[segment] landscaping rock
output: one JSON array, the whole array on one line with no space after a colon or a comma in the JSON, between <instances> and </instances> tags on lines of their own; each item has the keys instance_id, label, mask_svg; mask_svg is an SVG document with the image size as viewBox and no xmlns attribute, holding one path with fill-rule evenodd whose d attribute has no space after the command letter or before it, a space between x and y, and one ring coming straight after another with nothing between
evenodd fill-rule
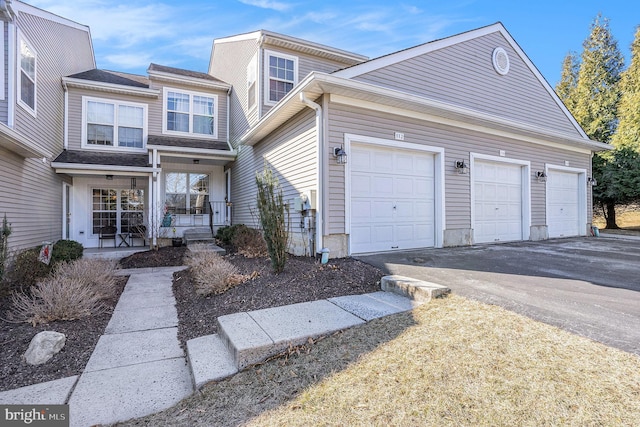
<instances>
[{"instance_id":1,"label":"landscaping rock","mask_svg":"<svg viewBox=\"0 0 640 427\"><path fill-rule=\"evenodd\" d=\"M24 356L26 363L30 365L40 365L45 363L49 360L64 347L66 341L66 337L64 334L53 331L42 331L34 336Z\"/></svg>"}]
</instances>

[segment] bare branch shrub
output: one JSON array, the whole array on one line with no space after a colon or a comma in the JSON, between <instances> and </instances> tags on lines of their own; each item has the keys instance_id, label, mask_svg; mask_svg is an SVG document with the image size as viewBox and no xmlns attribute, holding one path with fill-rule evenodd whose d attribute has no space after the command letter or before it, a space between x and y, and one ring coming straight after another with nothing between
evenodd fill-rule
<instances>
[{"instance_id":1,"label":"bare branch shrub","mask_svg":"<svg viewBox=\"0 0 640 427\"><path fill-rule=\"evenodd\" d=\"M57 278L63 281L76 279L82 281L97 294L100 299L109 299L115 297L117 280L116 282L115 272L117 267L115 262L107 260L82 258L72 262L59 264L55 269L53 274L53 278Z\"/></svg>"},{"instance_id":2,"label":"bare branch shrub","mask_svg":"<svg viewBox=\"0 0 640 427\"><path fill-rule=\"evenodd\" d=\"M248 258L266 257L268 254L266 242L263 237L261 231L248 227L242 227L237 229L231 240L231 244L235 247L238 253Z\"/></svg>"},{"instance_id":3,"label":"bare branch shrub","mask_svg":"<svg viewBox=\"0 0 640 427\"><path fill-rule=\"evenodd\" d=\"M193 281L195 285L195 290L198 295L203 295L220 294L237 285L244 281L238 280L238 276L241 276L235 266L213 251L202 250L198 247L190 250L186 258L186 263L190 268Z\"/></svg>"}]
</instances>

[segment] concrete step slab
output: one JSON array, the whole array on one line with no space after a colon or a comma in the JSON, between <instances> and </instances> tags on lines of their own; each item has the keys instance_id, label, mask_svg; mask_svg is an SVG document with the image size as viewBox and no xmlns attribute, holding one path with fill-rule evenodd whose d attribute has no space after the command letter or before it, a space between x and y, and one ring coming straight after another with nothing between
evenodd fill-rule
<instances>
[{"instance_id":1,"label":"concrete step slab","mask_svg":"<svg viewBox=\"0 0 640 427\"><path fill-rule=\"evenodd\" d=\"M71 392L79 377L78 375L23 387L11 390L0 392L0 404L7 405L54 404L65 404Z\"/></svg>"},{"instance_id":2,"label":"concrete step slab","mask_svg":"<svg viewBox=\"0 0 640 427\"><path fill-rule=\"evenodd\" d=\"M200 337L187 341L187 353L194 383L195 389L199 389L206 384L212 381L217 381L228 377L238 372L234 359L223 341L218 334L214 334Z\"/></svg>"},{"instance_id":3,"label":"concrete step slab","mask_svg":"<svg viewBox=\"0 0 640 427\"><path fill-rule=\"evenodd\" d=\"M248 366L262 361L272 355L273 340L267 334L248 313L245 312L217 317L219 334L224 344L231 354L237 368L242 369Z\"/></svg>"},{"instance_id":4,"label":"concrete step slab","mask_svg":"<svg viewBox=\"0 0 640 427\"><path fill-rule=\"evenodd\" d=\"M69 401L71 427L83 427L99 424L108 424L148 415L170 407L191 394L193 390L191 376L185 358L178 358L91 372L85 372L80 379Z\"/></svg>"},{"instance_id":5,"label":"concrete step slab","mask_svg":"<svg viewBox=\"0 0 640 427\"><path fill-rule=\"evenodd\" d=\"M125 366L143 363L176 358L185 356L179 345L177 335L177 327L125 333L101 336L85 368L85 372L89 372Z\"/></svg>"},{"instance_id":6,"label":"concrete step slab","mask_svg":"<svg viewBox=\"0 0 640 427\"><path fill-rule=\"evenodd\" d=\"M177 327L178 323L177 311L175 305L173 303L165 305L145 308L140 308L133 310L114 310L111 318L105 330L105 334L114 334L164 328Z\"/></svg>"},{"instance_id":7,"label":"concrete step slab","mask_svg":"<svg viewBox=\"0 0 640 427\"><path fill-rule=\"evenodd\" d=\"M353 314L366 321L372 320L412 309L413 307L409 299L385 292L378 292L374 294L367 294L346 296L331 298L328 301ZM405 301L399 301L394 298L390 298L388 303L386 300L386 295L391 295Z\"/></svg>"},{"instance_id":8,"label":"concrete step slab","mask_svg":"<svg viewBox=\"0 0 640 427\"><path fill-rule=\"evenodd\" d=\"M384 276L381 280L381 286L384 291L396 293L400 295L405 296L415 301L422 302L427 302L434 298L444 296L450 292L449 288L438 284L397 275L391 275L389 276Z\"/></svg>"}]
</instances>

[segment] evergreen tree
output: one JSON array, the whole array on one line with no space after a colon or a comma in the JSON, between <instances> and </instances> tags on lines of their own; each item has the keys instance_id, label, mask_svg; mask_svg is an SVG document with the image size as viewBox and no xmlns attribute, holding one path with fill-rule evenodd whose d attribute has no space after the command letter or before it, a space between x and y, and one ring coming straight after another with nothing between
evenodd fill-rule
<instances>
[{"instance_id":1,"label":"evergreen tree","mask_svg":"<svg viewBox=\"0 0 640 427\"><path fill-rule=\"evenodd\" d=\"M575 107L575 95L578 78L579 66L579 60L574 52L570 52L565 57L563 61L561 75L561 79L556 86L555 90L557 94L569 110L573 111Z\"/></svg>"},{"instance_id":2,"label":"evergreen tree","mask_svg":"<svg viewBox=\"0 0 640 427\"><path fill-rule=\"evenodd\" d=\"M618 108L618 117L619 121L617 131L612 140L612 144L618 149L626 147L633 149L640 152L640 26L636 30L634 41L631 47L631 62L628 68L622 73L621 82L621 96Z\"/></svg>"},{"instance_id":3,"label":"evergreen tree","mask_svg":"<svg viewBox=\"0 0 640 427\"><path fill-rule=\"evenodd\" d=\"M590 36L584 41L577 81L575 91L575 104L572 110L574 116L590 138L602 142L609 143L617 125L617 108L620 96L619 80L624 63L623 57L618 48L617 42L610 32L608 19L604 18L599 14L592 24Z\"/></svg>"}]
</instances>

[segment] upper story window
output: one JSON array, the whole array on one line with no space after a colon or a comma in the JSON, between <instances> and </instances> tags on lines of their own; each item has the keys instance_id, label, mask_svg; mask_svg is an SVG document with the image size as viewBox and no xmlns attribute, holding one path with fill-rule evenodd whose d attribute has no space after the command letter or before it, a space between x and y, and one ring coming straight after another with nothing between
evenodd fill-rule
<instances>
[{"instance_id":1,"label":"upper story window","mask_svg":"<svg viewBox=\"0 0 640 427\"><path fill-rule=\"evenodd\" d=\"M257 72L257 53L251 60L247 68L247 108L250 112L256 105L257 92L256 88Z\"/></svg>"},{"instance_id":2,"label":"upper story window","mask_svg":"<svg viewBox=\"0 0 640 427\"><path fill-rule=\"evenodd\" d=\"M82 146L87 147L107 147L144 149L147 132L147 106L143 104L87 97L83 97L83 125Z\"/></svg>"},{"instance_id":3,"label":"upper story window","mask_svg":"<svg viewBox=\"0 0 640 427\"><path fill-rule=\"evenodd\" d=\"M19 94L17 103L35 115L36 107L36 78L37 54L28 41L20 33L19 40L19 83L18 88Z\"/></svg>"},{"instance_id":4,"label":"upper story window","mask_svg":"<svg viewBox=\"0 0 640 427\"><path fill-rule=\"evenodd\" d=\"M297 82L298 68L298 58L296 57L274 52L265 51L265 66L267 79L266 88L266 98L269 103L275 103L281 100L287 93L291 91Z\"/></svg>"},{"instance_id":5,"label":"upper story window","mask_svg":"<svg viewBox=\"0 0 640 427\"><path fill-rule=\"evenodd\" d=\"M213 95L176 89L164 88L163 133L184 134L189 134L206 137L217 138L217 95Z\"/></svg>"}]
</instances>

